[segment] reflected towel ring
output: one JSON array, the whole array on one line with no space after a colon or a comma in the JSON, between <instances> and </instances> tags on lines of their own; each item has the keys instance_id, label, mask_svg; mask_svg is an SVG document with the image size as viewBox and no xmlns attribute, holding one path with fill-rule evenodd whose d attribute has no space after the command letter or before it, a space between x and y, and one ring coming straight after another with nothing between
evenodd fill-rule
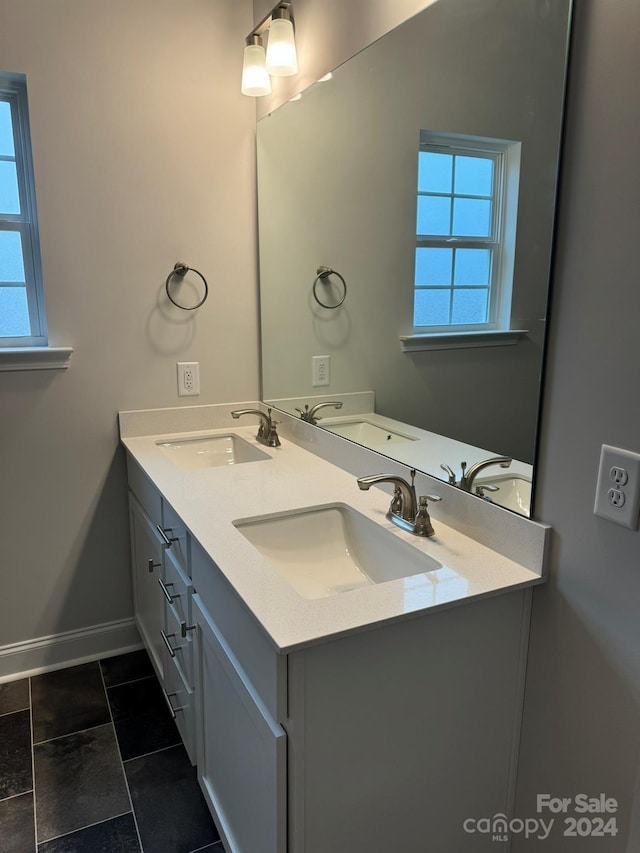
<instances>
[{"instance_id":1,"label":"reflected towel ring","mask_svg":"<svg viewBox=\"0 0 640 853\"><path fill-rule=\"evenodd\" d=\"M319 266L317 269L317 276L314 282L312 292L317 303L323 307L329 309L334 309L340 307L345 301L347 293L347 286L344 277L334 269L324 266ZM327 283L326 280L331 275L335 275L341 280L344 290L342 298L336 304L328 305L320 300L317 293L317 285L319 281L323 281L323 283Z\"/></svg>"},{"instance_id":2,"label":"reflected towel ring","mask_svg":"<svg viewBox=\"0 0 640 853\"><path fill-rule=\"evenodd\" d=\"M183 310L194 310L202 306L208 297L208 284L203 274L199 271L181 262L177 262L166 280L165 287L167 296L171 303ZM170 282L175 275L182 280L189 271L196 273L202 279L204 286L204 294L201 300L196 304L192 306L185 306L180 304L171 296L170 289Z\"/></svg>"}]
</instances>

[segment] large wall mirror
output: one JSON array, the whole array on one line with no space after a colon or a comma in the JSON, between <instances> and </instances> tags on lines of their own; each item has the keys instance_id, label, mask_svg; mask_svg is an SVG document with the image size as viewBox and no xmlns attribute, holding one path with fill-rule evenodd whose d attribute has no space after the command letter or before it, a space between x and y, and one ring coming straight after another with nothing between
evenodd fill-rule
<instances>
[{"instance_id":1,"label":"large wall mirror","mask_svg":"<svg viewBox=\"0 0 640 853\"><path fill-rule=\"evenodd\" d=\"M537 425L570 19L571 0L438 0L343 64L330 75L258 122L258 182L263 378L263 400L299 417L324 401L342 404L316 409L313 419L323 427L442 479L461 473L461 466L495 455L514 459L509 470L485 469L498 491L483 490L486 498L528 515L528 501L517 494L518 486L531 480ZM499 300L490 308L487 281L499 265L502 276L491 284ZM494 224L503 244L499 263L493 253ZM432 175L424 171L425 162L438 164ZM439 309L448 299L449 315Z\"/></svg>"}]
</instances>

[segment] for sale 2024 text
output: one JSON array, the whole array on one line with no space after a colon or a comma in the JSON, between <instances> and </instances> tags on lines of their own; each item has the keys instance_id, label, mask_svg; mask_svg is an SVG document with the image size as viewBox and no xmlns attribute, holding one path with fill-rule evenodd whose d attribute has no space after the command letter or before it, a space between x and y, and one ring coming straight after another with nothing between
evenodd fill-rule
<instances>
[{"instance_id":1,"label":"for sale 2024 text","mask_svg":"<svg viewBox=\"0 0 640 853\"><path fill-rule=\"evenodd\" d=\"M564 826L563 835L567 837L595 837L616 836L618 831L616 817L610 816L617 814L618 804L617 800L602 793L595 797L584 793L579 793L572 797L558 797L547 794L537 794L537 810L539 814L548 813L556 815L566 815L563 819Z\"/></svg>"}]
</instances>

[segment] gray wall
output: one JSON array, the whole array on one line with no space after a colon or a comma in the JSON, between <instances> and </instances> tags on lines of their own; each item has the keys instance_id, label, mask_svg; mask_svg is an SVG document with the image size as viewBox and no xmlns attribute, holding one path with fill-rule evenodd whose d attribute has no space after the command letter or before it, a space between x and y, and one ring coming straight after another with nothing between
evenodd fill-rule
<instances>
[{"instance_id":1,"label":"gray wall","mask_svg":"<svg viewBox=\"0 0 640 853\"><path fill-rule=\"evenodd\" d=\"M604 442L640 452L640 397L637 392L639 295L637 246L640 227L640 168L640 91L637 84L640 52L640 4L635 0L578 0L570 84L549 355L545 387L535 515L555 527L550 584L535 591L517 809L519 816L535 816L536 792L568 796L581 792L606 793L620 801L620 833L616 839L565 839L554 833L554 842L516 843L514 853L543 849L555 853L572 849L636 853L640 848L640 617L640 534L592 516L600 445ZM634 814L635 835L628 834Z\"/></svg>"},{"instance_id":2,"label":"gray wall","mask_svg":"<svg viewBox=\"0 0 640 853\"><path fill-rule=\"evenodd\" d=\"M243 37L252 25L251 5L233 0L108 0L0 0L0 63L3 70L27 73L45 285L51 344L75 347L68 371L0 373L0 529L2 576L0 646L129 617L132 613L125 478L122 452L118 448L116 416L119 409L255 399L259 391L255 243L254 104L239 93ZM207 274L212 295L196 316L168 308L162 298L163 281L178 259ZM200 398L177 398L176 361L200 361L202 392Z\"/></svg>"}]
</instances>

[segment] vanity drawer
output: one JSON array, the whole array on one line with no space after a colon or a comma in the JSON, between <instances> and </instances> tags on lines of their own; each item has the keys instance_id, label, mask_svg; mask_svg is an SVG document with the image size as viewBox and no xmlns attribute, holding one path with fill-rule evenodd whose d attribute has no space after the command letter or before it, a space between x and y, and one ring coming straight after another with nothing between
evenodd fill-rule
<instances>
[{"instance_id":1,"label":"vanity drawer","mask_svg":"<svg viewBox=\"0 0 640 853\"><path fill-rule=\"evenodd\" d=\"M193 657L192 648L193 644L192 631L185 630L192 625L192 611L191 602L192 586L190 580L186 577L171 551L165 550L164 557L164 572L163 589L158 591L165 597L165 636L169 639L164 641L167 649L172 651L172 661L179 667L187 684L193 686Z\"/></svg>"},{"instance_id":2,"label":"vanity drawer","mask_svg":"<svg viewBox=\"0 0 640 853\"><path fill-rule=\"evenodd\" d=\"M191 539L191 558L194 593L198 594L203 605L221 633L258 694L276 721L281 722L287 718L287 655L279 655L253 615L197 541Z\"/></svg>"},{"instance_id":3,"label":"vanity drawer","mask_svg":"<svg viewBox=\"0 0 640 853\"><path fill-rule=\"evenodd\" d=\"M167 536L171 540L171 544L167 551L176 559L186 576L190 575L190 568L188 550L188 536L186 526L178 515L168 502L163 499L163 529Z\"/></svg>"},{"instance_id":4,"label":"vanity drawer","mask_svg":"<svg viewBox=\"0 0 640 853\"><path fill-rule=\"evenodd\" d=\"M191 581L184 573L181 566L173 554L172 550L167 549L164 553L164 585L172 601L166 596L168 608L174 611L176 622L183 622L187 625L191 625L191 603L190 596L193 589Z\"/></svg>"},{"instance_id":5,"label":"vanity drawer","mask_svg":"<svg viewBox=\"0 0 640 853\"><path fill-rule=\"evenodd\" d=\"M162 524L162 501L161 494L149 478L131 456L127 454L127 464L128 484L130 489L134 494L142 507L155 525Z\"/></svg>"},{"instance_id":6,"label":"vanity drawer","mask_svg":"<svg viewBox=\"0 0 640 853\"><path fill-rule=\"evenodd\" d=\"M193 688L185 682L182 674L174 659L167 654L168 661L165 667L165 683L164 687L165 697L169 706L191 762L195 766L196 760L195 713L195 696Z\"/></svg>"},{"instance_id":7,"label":"vanity drawer","mask_svg":"<svg viewBox=\"0 0 640 853\"><path fill-rule=\"evenodd\" d=\"M173 663L181 673L186 684L192 688L194 683L193 660L193 631L188 631L186 636L183 637L182 626L187 624L177 616L175 609L167 604L166 608L165 629L166 640L164 641Z\"/></svg>"}]
</instances>

